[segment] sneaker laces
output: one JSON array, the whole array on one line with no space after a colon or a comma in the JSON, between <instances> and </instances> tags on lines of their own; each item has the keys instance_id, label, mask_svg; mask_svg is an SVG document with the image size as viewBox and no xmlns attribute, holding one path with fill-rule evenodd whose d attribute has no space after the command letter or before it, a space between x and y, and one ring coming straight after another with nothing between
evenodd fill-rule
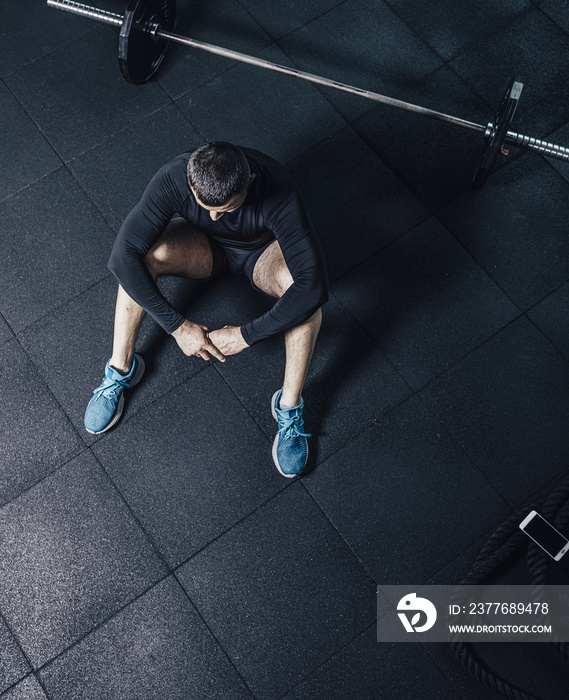
<instances>
[{"instance_id":1,"label":"sneaker laces","mask_svg":"<svg viewBox=\"0 0 569 700\"><path fill-rule=\"evenodd\" d=\"M282 438L311 437L311 435L302 431L304 427L302 417L296 413L291 416L285 418L279 415L279 428L278 433Z\"/></svg>"},{"instance_id":2,"label":"sneaker laces","mask_svg":"<svg viewBox=\"0 0 569 700\"><path fill-rule=\"evenodd\" d=\"M93 392L97 398L102 396L106 398L116 397L118 391L129 387L128 380L126 379L118 380L105 377L100 386L96 388Z\"/></svg>"}]
</instances>

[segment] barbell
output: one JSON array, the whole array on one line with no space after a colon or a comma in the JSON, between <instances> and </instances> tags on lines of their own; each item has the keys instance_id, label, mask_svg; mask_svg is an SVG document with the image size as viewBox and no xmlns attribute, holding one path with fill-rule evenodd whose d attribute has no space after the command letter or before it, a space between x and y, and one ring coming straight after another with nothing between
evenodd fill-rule
<instances>
[{"instance_id":1,"label":"barbell","mask_svg":"<svg viewBox=\"0 0 569 700\"><path fill-rule=\"evenodd\" d=\"M249 64L288 75L320 85L359 96L377 102L483 134L483 147L473 177L473 186L479 189L483 187L500 153L507 155L506 145L511 145L560 160L569 161L569 148L514 132L509 130L524 85L514 78L510 82L492 121L485 126L434 110L275 63L242 53L173 33L175 18L175 0L130 0L123 16L76 2L72 0L46 0L49 6L120 27L118 56L121 73L128 82L135 84L145 83L155 74L163 60L169 42L174 42Z\"/></svg>"}]
</instances>

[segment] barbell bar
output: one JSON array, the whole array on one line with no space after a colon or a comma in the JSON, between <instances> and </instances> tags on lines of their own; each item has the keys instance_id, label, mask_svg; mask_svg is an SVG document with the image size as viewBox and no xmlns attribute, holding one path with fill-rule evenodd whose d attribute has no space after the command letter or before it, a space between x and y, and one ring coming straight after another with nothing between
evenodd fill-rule
<instances>
[{"instance_id":1,"label":"barbell bar","mask_svg":"<svg viewBox=\"0 0 569 700\"><path fill-rule=\"evenodd\" d=\"M508 144L553 158L569 162L569 148L514 132L509 130L523 87L522 83L512 79L501 101L493 121L486 126L378 93L349 85L324 77L275 63L249 55L171 32L175 21L175 0L130 0L123 16L79 3L74 0L47 0L48 6L100 21L120 28L119 43L119 64L123 75L127 81L136 84L147 82L157 71L164 57L169 42L177 43L269 70L285 74L313 83L365 98L380 103L443 122L484 135L484 144L473 178L473 185L479 189L484 185L500 153L508 154L504 147Z\"/></svg>"}]
</instances>

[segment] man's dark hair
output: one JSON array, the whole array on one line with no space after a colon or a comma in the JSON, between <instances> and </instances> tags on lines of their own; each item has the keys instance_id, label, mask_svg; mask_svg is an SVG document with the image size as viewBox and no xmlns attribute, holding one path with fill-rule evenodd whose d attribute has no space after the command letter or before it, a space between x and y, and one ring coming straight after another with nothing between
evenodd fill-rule
<instances>
[{"instance_id":1,"label":"man's dark hair","mask_svg":"<svg viewBox=\"0 0 569 700\"><path fill-rule=\"evenodd\" d=\"M250 172L248 161L240 149L227 142L212 142L201 147L192 153L188 163L187 172L188 182L195 192L200 202L209 207L221 207L228 203L232 197L243 192L249 184Z\"/></svg>"}]
</instances>

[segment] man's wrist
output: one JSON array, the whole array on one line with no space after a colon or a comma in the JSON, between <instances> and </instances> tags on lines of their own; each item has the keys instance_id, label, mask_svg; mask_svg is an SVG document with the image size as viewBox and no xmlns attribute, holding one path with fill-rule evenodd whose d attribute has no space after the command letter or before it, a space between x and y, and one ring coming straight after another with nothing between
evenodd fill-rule
<instances>
[{"instance_id":1,"label":"man's wrist","mask_svg":"<svg viewBox=\"0 0 569 700\"><path fill-rule=\"evenodd\" d=\"M169 332L171 336L175 337L178 335L186 320L187 319L182 319L178 326L173 330Z\"/></svg>"},{"instance_id":2,"label":"man's wrist","mask_svg":"<svg viewBox=\"0 0 569 700\"><path fill-rule=\"evenodd\" d=\"M240 327L238 327L239 332L241 337L243 341L247 347L250 347L251 345L248 341L244 332L245 325Z\"/></svg>"}]
</instances>

